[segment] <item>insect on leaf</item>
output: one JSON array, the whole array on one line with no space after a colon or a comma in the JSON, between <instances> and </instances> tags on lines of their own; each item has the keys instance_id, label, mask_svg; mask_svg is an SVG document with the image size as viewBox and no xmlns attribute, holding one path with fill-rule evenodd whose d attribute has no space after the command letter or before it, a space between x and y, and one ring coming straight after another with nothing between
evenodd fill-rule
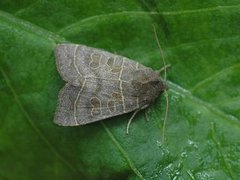
<instances>
[{"instance_id":1,"label":"insect on leaf","mask_svg":"<svg viewBox=\"0 0 240 180\"><path fill-rule=\"evenodd\" d=\"M67 82L59 94L58 105L55 116L55 123L65 126L74 126L86 124L133 111L137 111L146 108L161 93L167 88L164 82L159 79L159 72L153 70L125 57L117 55L101 50L82 45L72 44L61 44L56 47L55 52L58 70L63 79Z\"/></svg>"}]
</instances>

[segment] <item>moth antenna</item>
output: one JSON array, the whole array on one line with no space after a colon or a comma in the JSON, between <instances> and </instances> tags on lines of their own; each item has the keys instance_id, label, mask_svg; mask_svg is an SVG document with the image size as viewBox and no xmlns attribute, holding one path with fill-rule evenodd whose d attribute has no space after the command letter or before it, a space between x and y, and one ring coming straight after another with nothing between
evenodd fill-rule
<instances>
[{"instance_id":1,"label":"moth antenna","mask_svg":"<svg viewBox=\"0 0 240 180\"><path fill-rule=\"evenodd\" d=\"M164 71L164 80L166 83L167 75L166 69L169 67L170 67L170 65L166 65L166 62L165 62L163 50L162 51L161 45L158 38L155 26L153 25L155 24L152 24L154 33L157 43L160 53L164 66L163 68L159 70L160 73L163 69ZM169 107L168 98L168 94L166 89L164 89L164 93L166 101L166 107L164 119L162 131L162 144L164 141L165 131L168 115L168 105Z\"/></svg>"},{"instance_id":2,"label":"moth antenna","mask_svg":"<svg viewBox=\"0 0 240 180\"><path fill-rule=\"evenodd\" d=\"M160 53L161 57L162 58L164 67L163 66L164 70L164 81L166 81L167 75L166 68L167 66L171 66L169 65L166 66L166 63L164 58L164 54L159 41L157 34L156 29L154 25L155 24L152 24L154 33L157 43Z\"/></svg>"}]
</instances>

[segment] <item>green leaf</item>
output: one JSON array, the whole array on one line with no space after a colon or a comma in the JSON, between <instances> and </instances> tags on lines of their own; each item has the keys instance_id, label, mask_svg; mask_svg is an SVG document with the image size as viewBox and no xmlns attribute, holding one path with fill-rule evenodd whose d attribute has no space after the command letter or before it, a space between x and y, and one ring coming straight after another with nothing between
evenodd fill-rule
<instances>
[{"instance_id":1,"label":"green leaf","mask_svg":"<svg viewBox=\"0 0 240 180\"><path fill-rule=\"evenodd\" d=\"M205 2L201 1L133 1L93 1L25 1L21 2L6 0L0 2L0 145L0 179L7 179L237 179L240 175L240 74L240 23L240 5L237 0ZM165 102L164 98L159 99L149 107L149 116L150 122L144 122L144 112L139 113L135 118L130 127L130 135L125 134L126 125L131 113L80 127L59 127L53 123L58 93L65 82L61 79L56 69L53 51L56 44L64 42L78 43L99 48L128 57L154 69L162 68L162 62L153 32L152 24L157 25L157 30L167 63L171 64L171 68L168 73L169 95L169 115L166 128L164 144L162 140L162 130L165 107Z\"/></svg>"}]
</instances>

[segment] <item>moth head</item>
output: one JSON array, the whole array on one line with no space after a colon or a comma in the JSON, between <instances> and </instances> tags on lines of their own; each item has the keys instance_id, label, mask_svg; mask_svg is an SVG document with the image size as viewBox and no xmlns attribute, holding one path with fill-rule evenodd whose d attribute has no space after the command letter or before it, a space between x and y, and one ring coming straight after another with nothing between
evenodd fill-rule
<instances>
[{"instance_id":1,"label":"moth head","mask_svg":"<svg viewBox=\"0 0 240 180\"><path fill-rule=\"evenodd\" d=\"M165 81L159 80L155 80L157 81L153 81L152 83L155 88L161 93L162 93L168 90L168 87Z\"/></svg>"},{"instance_id":2,"label":"moth head","mask_svg":"<svg viewBox=\"0 0 240 180\"><path fill-rule=\"evenodd\" d=\"M148 82L149 86L148 94L149 94L155 97L159 96L159 94L161 94L167 90L168 88L167 84L163 81L159 79L155 79L153 80Z\"/></svg>"},{"instance_id":3,"label":"moth head","mask_svg":"<svg viewBox=\"0 0 240 180\"><path fill-rule=\"evenodd\" d=\"M142 101L142 104L148 104L152 103L155 99L156 98L161 94L167 89L167 87L166 83L162 81L157 78L153 78L155 79L149 79L148 81L139 83L138 96L141 97Z\"/></svg>"}]
</instances>

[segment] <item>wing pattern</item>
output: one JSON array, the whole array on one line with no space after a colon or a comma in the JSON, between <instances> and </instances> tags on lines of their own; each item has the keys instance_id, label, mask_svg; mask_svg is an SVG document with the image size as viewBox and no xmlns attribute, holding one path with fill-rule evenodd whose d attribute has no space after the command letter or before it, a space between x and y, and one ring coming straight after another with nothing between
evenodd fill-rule
<instances>
[{"instance_id":1,"label":"wing pattern","mask_svg":"<svg viewBox=\"0 0 240 180\"><path fill-rule=\"evenodd\" d=\"M153 72L151 69L144 66L127 58L104 51L97 49L81 45L69 44L61 44L55 49L55 53L57 61L57 67L60 74L67 83L62 89L59 94L58 105L55 116L55 122L60 125L69 126L73 126L85 124L104 119L129 112L140 108L139 105L139 98L136 94L137 89L133 86L134 76L135 72L144 69L147 77L148 74Z\"/></svg>"}]
</instances>

